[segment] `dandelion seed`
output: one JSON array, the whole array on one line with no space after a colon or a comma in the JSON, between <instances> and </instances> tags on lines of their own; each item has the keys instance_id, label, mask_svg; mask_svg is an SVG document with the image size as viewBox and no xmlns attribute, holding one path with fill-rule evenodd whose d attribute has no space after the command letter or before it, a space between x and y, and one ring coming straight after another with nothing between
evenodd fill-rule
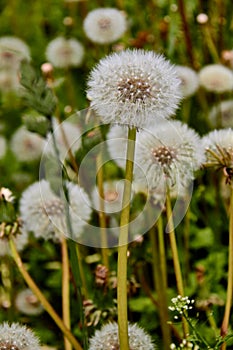
<instances>
[{"instance_id":1,"label":"dandelion seed","mask_svg":"<svg viewBox=\"0 0 233 350\"><path fill-rule=\"evenodd\" d=\"M84 56L84 48L82 44L78 40L74 38L67 39L63 37L57 37L50 42L47 46L45 54L48 61L50 61L54 67L61 68L76 67L80 66L83 60Z\"/></svg>"},{"instance_id":2,"label":"dandelion seed","mask_svg":"<svg viewBox=\"0 0 233 350\"><path fill-rule=\"evenodd\" d=\"M110 350L108 349L119 350L120 348L118 334L118 323L110 323L103 326L101 330L97 330L94 335L90 340L90 345L89 350ZM156 349L156 348L151 339L149 335L141 328L136 325L138 324L129 324L129 344L130 350L152 350Z\"/></svg>"},{"instance_id":3,"label":"dandelion seed","mask_svg":"<svg viewBox=\"0 0 233 350\"><path fill-rule=\"evenodd\" d=\"M119 39L125 32L127 28L127 23L125 14L117 9L113 8L98 8L88 13L88 14L84 21L83 26L86 36L92 41L99 44L108 44L113 42Z\"/></svg>"},{"instance_id":4,"label":"dandelion seed","mask_svg":"<svg viewBox=\"0 0 233 350\"><path fill-rule=\"evenodd\" d=\"M126 50L118 53L114 53L101 60L91 73L88 82L88 87L87 94L91 100L91 107L101 118L104 123L117 123L142 128L155 123L158 119L167 118L173 114L181 98L181 93L179 88L180 80L177 78L175 68L163 57L151 51L137 50Z\"/></svg>"},{"instance_id":5,"label":"dandelion seed","mask_svg":"<svg viewBox=\"0 0 233 350\"><path fill-rule=\"evenodd\" d=\"M39 340L38 339L30 329L25 326L18 323L15 323L9 324L5 322L4 323L0 325L0 349L9 350L40 350Z\"/></svg>"}]
</instances>

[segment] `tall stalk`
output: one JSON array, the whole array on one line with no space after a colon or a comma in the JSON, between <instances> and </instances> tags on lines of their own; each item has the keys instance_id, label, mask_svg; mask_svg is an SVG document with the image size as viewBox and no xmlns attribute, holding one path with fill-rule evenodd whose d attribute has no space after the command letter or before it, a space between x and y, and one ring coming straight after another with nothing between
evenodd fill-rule
<instances>
[{"instance_id":1,"label":"tall stalk","mask_svg":"<svg viewBox=\"0 0 233 350\"><path fill-rule=\"evenodd\" d=\"M169 227L168 235L169 235L170 244L172 255L174 270L176 280L177 290L178 294L183 297L184 297L184 291L183 280L182 276L180 263L179 258L178 251L175 234L173 219L172 214L171 200L169 190L168 188L167 190L166 207L168 223ZM182 319L182 323L185 339L189 332L188 329L188 324L184 317Z\"/></svg>"},{"instance_id":2,"label":"tall stalk","mask_svg":"<svg viewBox=\"0 0 233 350\"><path fill-rule=\"evenodd\" d=\"M69 260L67 247L67 243L65 238L63 238L61 242L62 260L62 303L63 321L67 328L70 329L70 290L69 269ZM67 350L72 350L72 346L71 344L65 336L64 339L64 349Z\"/></svg>"},{"instance_id":3,"label":"tall stalk","mask_svg":"<svg viewBox=\"0 0 233 350\"><path fill-rule=\"evenodd\" d=\"M229 240L228 271L228 275L227 292L227 296L224 315L221 327L221 335L223 338L227 335L229 324L231 306L232 306L233 284L233 188L231 188L230 207L229 213L230 217L229 220ZM221 348L221 350L225 350L226 348L226 343L224 342Z\"/></svg>"},{"instance_id":4,"label":"tall stalk","mask_svg":"<svg viewBox=\"0 0 233 350\"><path fill-rule=\"evenodd\" d=\"M129 129L128 134L127 153L124 190L122 208L120 223L120 230L118 246L118 254L117 277L117 293L118 315L119 339L120 345L120 349L129 350L128 325L128 317L127 290L127 259L128 239L129 225L130 209L131 189L131 185L133 177L134 154L135 150L136 128Z\"/></svg>"}]
</instances>

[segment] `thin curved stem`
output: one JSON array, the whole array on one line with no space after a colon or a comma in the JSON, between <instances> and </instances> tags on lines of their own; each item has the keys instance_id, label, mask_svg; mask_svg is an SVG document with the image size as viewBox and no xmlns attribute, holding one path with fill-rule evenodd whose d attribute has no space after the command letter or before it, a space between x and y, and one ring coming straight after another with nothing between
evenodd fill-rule
<instances>
[{"instance_id":1,"label":"thin curved stem","mask_svg":"<svg viewBox=\"0 0 233 350\"><path fill-rule=\"evenodd\" d=\"M120 225L120 232L119 236L117 276L117 292L118 314L119 339L120 343L120 349L129 350L128 328L127 291L127 260L128 238L130 207L131 190L131 186L133 175L134 153L135 149L136 129L137 128L131 128L128 132L127 158L126 162L125 183L124 190L121 216Z\"/></svg>"},{"instance_id":2,"label":"thin curved stem","mask_svg":"<svg viewBox=\"0 0 233 350\"><path fill-rule=\"evenodd\" d=\"M16 248L15 244L12 238L9 239L9 243L11 250L12 256L17 266L25 281L29 287L33 292L41 303L45 309L54 321L56 324L71 343L74 349L77 350L83 350L80 344L79 343L70 331L65 325L62 320L48 301L44 295L34 281L27 271Z\"/></svg>"}]
</instances>

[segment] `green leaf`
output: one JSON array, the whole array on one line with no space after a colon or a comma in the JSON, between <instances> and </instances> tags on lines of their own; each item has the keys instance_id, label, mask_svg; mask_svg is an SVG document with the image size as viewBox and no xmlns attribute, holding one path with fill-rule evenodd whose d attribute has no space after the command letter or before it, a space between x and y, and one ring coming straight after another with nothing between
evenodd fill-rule
<instances>
[{"instance_id":1,"label":"green leaf","mask_svg":"<svg viewBox=\"0 0 233 350\"><path fill-rule=\"evenodd\" d=\"M32 108L43 115L47 117L52 116L56 108L57 100L52 90L49 88L44 79L26 60L21 63L21 77L20 82L22 86L22 96L25 100L28 106Z\"/></svg>"}]
</instances>

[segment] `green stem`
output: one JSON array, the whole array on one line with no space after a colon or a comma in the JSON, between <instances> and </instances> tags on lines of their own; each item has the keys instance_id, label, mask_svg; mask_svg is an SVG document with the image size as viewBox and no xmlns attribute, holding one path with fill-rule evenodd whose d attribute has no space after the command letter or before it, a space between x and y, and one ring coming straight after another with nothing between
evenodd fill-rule
<instances>
[{"instance_id":1,"label":"green stem","mask_svg":"<svg viewBox=\"0 0 233 350\"><path fill-rule=\"evenodd\" d=\"M159 215L157 226L158 232L159 257L161 272L161 276L164 288L167 289L167 268L166 261L165 244L164 239L163 220L162 215Z\"/></svg>"},{"instance_id":2,"label":"green stem","mask_svg":"<svg viewBox=\"0 0 233 350\"><path fill-rule=\"evenodd\" d=\"M229 241L228 272L227 295L227 296L224 315L221 327L221 335L223 338L227 335L229 323L230 313L231 308L232 304L233 284L233 188L231 188L230 209L229 214L230 212L229 227ZM226 348L226 344L224 343L221 348L221 349L225 349Z\"/></svg>"},{"instance_id":3,"label":"green stem","mask_svg":"<svg viewBox=\"0 0 233 350\"><path fill-rule=\"evenodd\" d=\"M120 349L129 350L128 327L128 321L127 298L127 258L128 238L129 224L130 208L131 190L131 186L133 175L134 156L136 135L136 128L129 129L128 134L127 154L124 190L122 208L120 223L120 232L119 237L117 275L117 292L118 314L119 339L120 345Z\"/></svg>"},{"instance_id":4,"label":"green stem","mask_svg":"<svg viewBox=\"0 0 233 350\"><path fill-rule=\"evenodd\" d=\"M108 248L107 250L108 244L106 226L106 218L104 204L104 197L103 176L103 170L102 161L103 163L102 154L102 146L101 149L97 157L96 163L97 169L97 183L99 194L99 203L100 209L98 212L99 220L101 235L101 250L103 263L109 270Z\"/></svg>"},{"instance_id":5,"label":"green stem","mask_svg":"<svg viewBox=\"0 0 233 350\"><path fill-rule=\"evenodd\" d=\"M183 281L181 270L179 258L178 251L175 234L173 219L172 214L171 200L170 198L169 189L167 189L166 205L167 217L169 228L168 234L169 236L170 244L172 255L174 270L175 275L178 294L183 297L184 296L184 292ZM188 333L189 333L188 329L188 325L185 319L183 317L182 320L183 329L184 333L184 335L185 339Z\"/></svg>"},{"instance_id":6,"label":"green stem","mask_svg":"<svg viewBox=\"0 0 233 350\"><path fill-rule=\"evenodd\" d=\"M170 329L168 325L169 318L168 313L168 309L166 291L167 290L164 285L164 281L162 277L159 255L159 249L157 233L154 226L149 230L149 234L151 242L152 249L153 271L154 282L157 293L158 304L158 308L163 339L164 349L169 350L171 342L171 336Z\"/></svg>"},{"instance_id":7,"label":"green stem","mask_svg":"<svg viewBox=\"0 0 233 350\"><path fill-rule=\"evenodd\" d=\"M12 238L10 238L9 241L10 249L11 247L12 256L17 266L25 281L29 287L33 292L54 321L63 333L71 343L75 350L82 350L81 346L75 338L70 331L65 325L62 320L53 308L46 298L27 271L16 248L15 244Z\"/></svg>"},{"instance_id":8,"label":"green stem","mask_svg":"<svg viewBox=\"0 0 233 350\"><path fill-rule=\"evenodd\" d=\"M64 237L61 242L62 258L62 303L63 317L63 321L67 328L70 330L70 295L69 274L69 262L67 246L66 240ZM64 339L64 346L65 350L72 350L72 346L71 344L65 336Z\"/></svg>"}]
</instances>

